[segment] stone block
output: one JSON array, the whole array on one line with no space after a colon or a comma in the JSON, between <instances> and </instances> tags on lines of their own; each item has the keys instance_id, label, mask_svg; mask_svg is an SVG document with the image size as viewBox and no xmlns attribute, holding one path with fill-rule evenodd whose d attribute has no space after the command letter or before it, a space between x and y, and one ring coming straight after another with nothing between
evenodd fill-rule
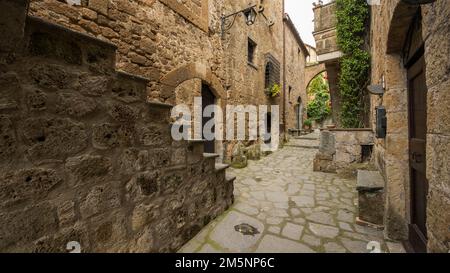
<instances>
[{"instance_id":1,"label":"stone block","mask_svg":"<svg viewBox=\"0 0 450 273\"><path fill-rule=\"evenodd\" d=\"M119 147L124 147L131 146L134 142L134 134L135 136L134 128L123 125L122 126L114 124L106 123L102 123L104 124L94 125L93 130L93 144L95 148L102 149L107 149Z\"/></svg>"},{"instance_id":2,"label":"stone block","mask_svg":"<svg viewBox=\"0 0 450 273\"><path fill-rule=\"evenodd\" d=\"M67 115L72 117L79 118L84 117L91 114L95 112L98 108L97 104L94 99L82 96L76 93L60 93L56 105L56 113L63 115Z\"/></svg>"},{"instance_id":3,"label":"stone block","mask_svg":"<svg viewBox=\"0 0 450 273\"><path fill-rule=\"evenodd\" d=\"M137 109L126 105L117 104L113 104L108 107L109 108L108 112L112 119L119 123L134 124L139 116Z\"/></svg>"},{"instance_id":4,"label":"stone block","mask_svg":"<svg viewBox=\"0 0 450 273\"><path fill-rule=\"evenodd\" d=\"M13 110L19 107L18 103L20 100L19 96L21 95L21 86L17 74L13 72L8 72L0 75L0 88L2 96L0 98L0 110Z\"/></svg>"},{"instance_id":5,"label":"stone block","mask_svg":"<svg viewBox=\"0 0 450 273\"><path fill-rule=\"evenodd\" d=\"M147 147L163 147L171 145L171 133L167 124L157 125L156 123L151 125L142 126L138 129L139 133L139 139L141 144Z\"/></svg>"},{"instance_id":6,"label":"stone block","mask_svg":"<svg viewBox=\"0 0 450 273\"><path fill-rule=\"evenodd\" d=\"M55 59L64 61L69 64L78 65L82 65L82 51L80 47L75 43L71 41L62 38L55 33L36 32L31 34L29 46L29 51L32 55Z\"/></svg>"},{"instance_id":7,"label":"stone block","mask_svg":"<svg viewBox=\"0 0 450 273\"><path fill-rule=\"evenodd\" d=\"M133 211L131 221L133 231L138 231L143 229L149 224L155 221L159 218L161 214L160 210L160 206L156 204L141 204L137 206L136 206Z\"/></svg>"},{"instance_id":8,"label":"stone block","mask_svg":"<svg viewBox=\"0 0 450 273\"><path fill-rule=\"evenodd\" d=\"M28 90L26 94L27 105L30 112L31 111L42 111L47 109L47 105L48 97L45 93L38 89L34 89L32 90Z\"/></svg>"},{"instance_id":9,"label":"stone block","mask_svg":"<svg viewBox=\"0 0 450 273\"><path fill-rule=\"evenodd\" d=\"M53 118L28 118L23 124L21 130L27 145L27 152L31 160L36 161L62 159L77 153L83 150L87 147L87 133L83 124L75 122L69 119Z\"/></svg>"},{"instance_id":10,"label":"stone block","mask_svg":"<svg viewBox=\"0 0 450 273\"><path fill-rule=\"evenodd\" d=\"M36 201L45 197L59 184L61 184L63 180L61 176L53 169L32 168L30 169L23 169L13 173L8 173L2 178L3 182L0 187L0 193L2 205L9 205L28 200L34 200Z\"/></svg>"},{"instance_id":11,"label":"stone block","mask_svg":"<svg viewBox=\"0 0 450 273\"><path fill-rule=\"evenodd\" d=\"M185 179L185 174L181 171L174 171L163 175L158 178L158 185L160 189L162 194L171 194L178 190L181 186L183 183Z\"/></svg>"},{"instance_id":12,"label":"stone block","mask_svg":"<svg viewBox=\"0 0 450 273\"><path fill-rule=\"evenodd\" d=\"M335 136L332 132L326 131L322 131L320 137L320 152L323 154L333 155L336 153L336 149L335 147L336 143Z\"/></svg>"},{"instance_id":13,"label":"stone block","mask_svg":"<svg viewBox=\"0 0 450 273\"><path fill-rule=\"evenodd\" d=\"M111 83L112 83L110 77L106 76L92 76L88 74L84 74L79 77L79 81L78 88L79 92L84 95L89 96L97 97L102 96L109 92L110 92L111 88L112 88Z\"/></svg>"},{"instance_id":14,"label":"stone block","mask_svg":"<svg viewBox=\"0 0 450 273\"><path fill-rule=\"evenodd\" d=\"M76 78L72 73L68 72L64 66L59 65L55 65L35 64L29 71L30 77L38 86L46 90L53 91L58 91L61 89L66 89L70 87L74 82Z\"/></svg>"},{"instance_id":15,"label":"stone block","mask_svg":"<svg viewBox=\"0 0 450 273\"><path fill-rule=\"evenodd\" d=\"M377 171L372 171L358 170L357 183L357 191L361 193L362 192L376 192L384 189L384 185L385 183L383 178L379 172Z\"/></svg>"},{"instance_id":16,"label":"stone block","mask_svg":"<svg viewBox=\"0 0 450 273\"><path fill-rule=\"evenodd\" d=\"M80 204L80 213L83 219L91 218L92 217L120 207L122 203L120 191L113 186L118 181L111 181L108 185L98 186L93 187L85 196L81 197Z\"/></svg>"},{"instance_id":17,"label":"stone block","mask_svg":"<svg viewBox=\"0 0 450 273\"><path fill-rule=\"evenodd\" d=\"M39 238L47 234L51 234L55 232L57 228L57 223L55 209L47 203L43 203L39 204L36 204L31 207L11 212L4 212L0 213L0 217L3 223L9 223L0 225L0 249L2 252L9 247L15 244L20 245L26 245Z\"/></svg>"},{"instance_id":18,"label":"stone block","mask_svg":"<svg viewBox=\"0 0 450 273\"><path fill-rule=\"evenodd\" d=\"M115 81L112 89L113 95L114 98L120 101L127 103L132 103L136 102L143 101L143 94L146 88L146 84L140 84L127 80L121 79L123 78L118 77Z\"/></svg>"},{"instance_id":19,"label":"stone block","mask_svg":"<svg viewBox=\"0 0 450 273\"><path fill-rule=\"evenodd\" d=\"M58 220L60 226L69 226L75 223L75 222L77 218L76 207L75 208L76 205L74 201L66 201L58 204L57 208L57 212Z\"/></svg>"},{"instance_id":20,"label":"stone block","mask_svg":"<svg viewBox=\"0 0 450 273\"><path fill-rule=\"evenodd\" d=\"M89 0L89 5L88 7L95 11L104 15L108 15L108 12L109 0Z\"/></svg>"},{"instance_id":21,"label":"stone block","mask_svg":"<svg viewBox=\"0 0 450 273\"><path fill-rule=\"evenodd\" d=\"M158 180L160 176L160 173L156 171L152 171L154 172L146 172L138 174L135 179L136 181L136 185L138 185L140 189L141 194L145 196L153 196L159 192L160 190L160 185Z\"/></svg>"},{"instance_id":22,"label":"stone block","mask_svg":"<svg viewBox=\"0 0 450 273\"><path fill-rule=\"evenodd\" d=\"M0 115L0 158L2 163L5 163L11 161L13 156L16 152L18 148L17 140L15 134L12 121L8 116L4 115Z\"/></svg>"},{"instance_id":23,"label":"stone block","mask_svg":"<svg viewBox=\"0 0 450 273\"><path fill-rule=\"evenodd\" d=\"M110 180L112 172L112 164L110 159L102 156L88 155L82 155L84 156L75 157L67 159L65 166L70 178L71 184L77 186L84 185L90 183L99 184Z\"/></svg>"}]
</instances>

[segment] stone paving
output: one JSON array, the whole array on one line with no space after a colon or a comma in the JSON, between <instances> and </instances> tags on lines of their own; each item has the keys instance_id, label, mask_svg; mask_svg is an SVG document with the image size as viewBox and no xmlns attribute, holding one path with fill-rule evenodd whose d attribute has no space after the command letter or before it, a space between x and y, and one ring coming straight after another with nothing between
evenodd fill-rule
<instances>
[{"instance_id":1,"label":"stone paving","mask_svg":"<svg viewBox=\"0 0 450 273\"><path fill-rule=\"evenodd\" d=\"M180 250L180 253L317 253L368 253L368 242L379 242L382 252L404 252L401 244L384 240L382 231L356 225L357 201L356 180L342 179L335 174L317 173L312 171L312 162L319 142L308 138L318 138L313 134L304 139L294 139L281 150L259 161L250 162L246 169L232 169L228 171L237 177L235 184L235 203L231 209L210 224ZM255 234L245 235L236 227L243 224L256 228Z\"/></svg>"}]
</instances>

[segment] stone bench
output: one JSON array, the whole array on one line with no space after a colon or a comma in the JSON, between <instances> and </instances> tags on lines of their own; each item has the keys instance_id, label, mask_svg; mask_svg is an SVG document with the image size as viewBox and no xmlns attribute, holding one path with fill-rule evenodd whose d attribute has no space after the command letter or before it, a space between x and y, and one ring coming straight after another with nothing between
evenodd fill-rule
<instances>
[{"instance_id":1,"label":"stone bench","mask_svg":"<svg viewBox=\"0 0 450 273\"><path fill-rule=\"evenodd\" d=\"M358 202L359 213L357 222L361 225L372 225L381 226L383 225L384 211L384 179L378 171L372 171L358 170L357 180Z\"/></svg>"}]
</instances>

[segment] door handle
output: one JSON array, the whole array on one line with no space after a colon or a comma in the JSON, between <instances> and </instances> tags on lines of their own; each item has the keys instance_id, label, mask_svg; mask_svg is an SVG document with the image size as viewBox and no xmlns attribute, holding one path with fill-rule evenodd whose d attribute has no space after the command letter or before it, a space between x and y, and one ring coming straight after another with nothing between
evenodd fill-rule
<instances>
[{"instance_id":1,"label":"door handle","mask_svg":"<svg viewBox=\"0 0 450 273\"><path fill-rule=\"evenodd\" d=\"M412 154L412 160L416 163L422 163L422 154L421 154L414 152Z\"/></svg>"}]
</instances>

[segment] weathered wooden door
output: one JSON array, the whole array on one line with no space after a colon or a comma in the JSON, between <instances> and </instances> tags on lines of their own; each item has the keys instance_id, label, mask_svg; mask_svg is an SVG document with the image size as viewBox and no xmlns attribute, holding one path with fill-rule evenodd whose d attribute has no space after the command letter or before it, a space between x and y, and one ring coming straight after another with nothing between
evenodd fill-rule
<instances>
[{"instance_id":1,"label":"weathered wooden door","mask_svg":"<svg viewBox=\"0 0 450 273\"><path fill-rule=\"evenodd\" d=\"M210 89L208 85L202 84L202 113L204 113L206 107L215 104L216 99L214 95ZM204 127L210 120L214 120L214 113L212 117L205 117L203 114L202 121L202 139L205 140L204 147L204 152L207 153L215 153L215 140L206 140L206 138L204 132ZM213 131L216 130L214 126Z\"/></svg>"},{"instance_id":2,"label":"weathered wooden door","mask_svg":"<svg viewBox=\"0 0 450 273\"><path fill-rule=\"evenodd\" d=\"M411 196L410 195L411 205L411 221L409 229L409 241L414 251L423 253L427 251L427 229L426 225L427 217L427 205L428 183L426 176L426 147L427 125L427 91L424 52L423 41L421 33L421 24L420 15L419 13L411 28L405 54L405 63L407 68L408 84L409 131L409 152Z\"/></svg>"},{"instance_id":3,"label":"weathered wooden door","mask_svg":"<svg viewBox=\"0 0 450 273\"><path fill-rule=\"evenodd\" d=\"M300 130L302 129L303 125L303 104L301 98L299 98L298 101L298 105L296 105L296 109L297 123L297 129Z\"/></svg>"}]
</instances>

